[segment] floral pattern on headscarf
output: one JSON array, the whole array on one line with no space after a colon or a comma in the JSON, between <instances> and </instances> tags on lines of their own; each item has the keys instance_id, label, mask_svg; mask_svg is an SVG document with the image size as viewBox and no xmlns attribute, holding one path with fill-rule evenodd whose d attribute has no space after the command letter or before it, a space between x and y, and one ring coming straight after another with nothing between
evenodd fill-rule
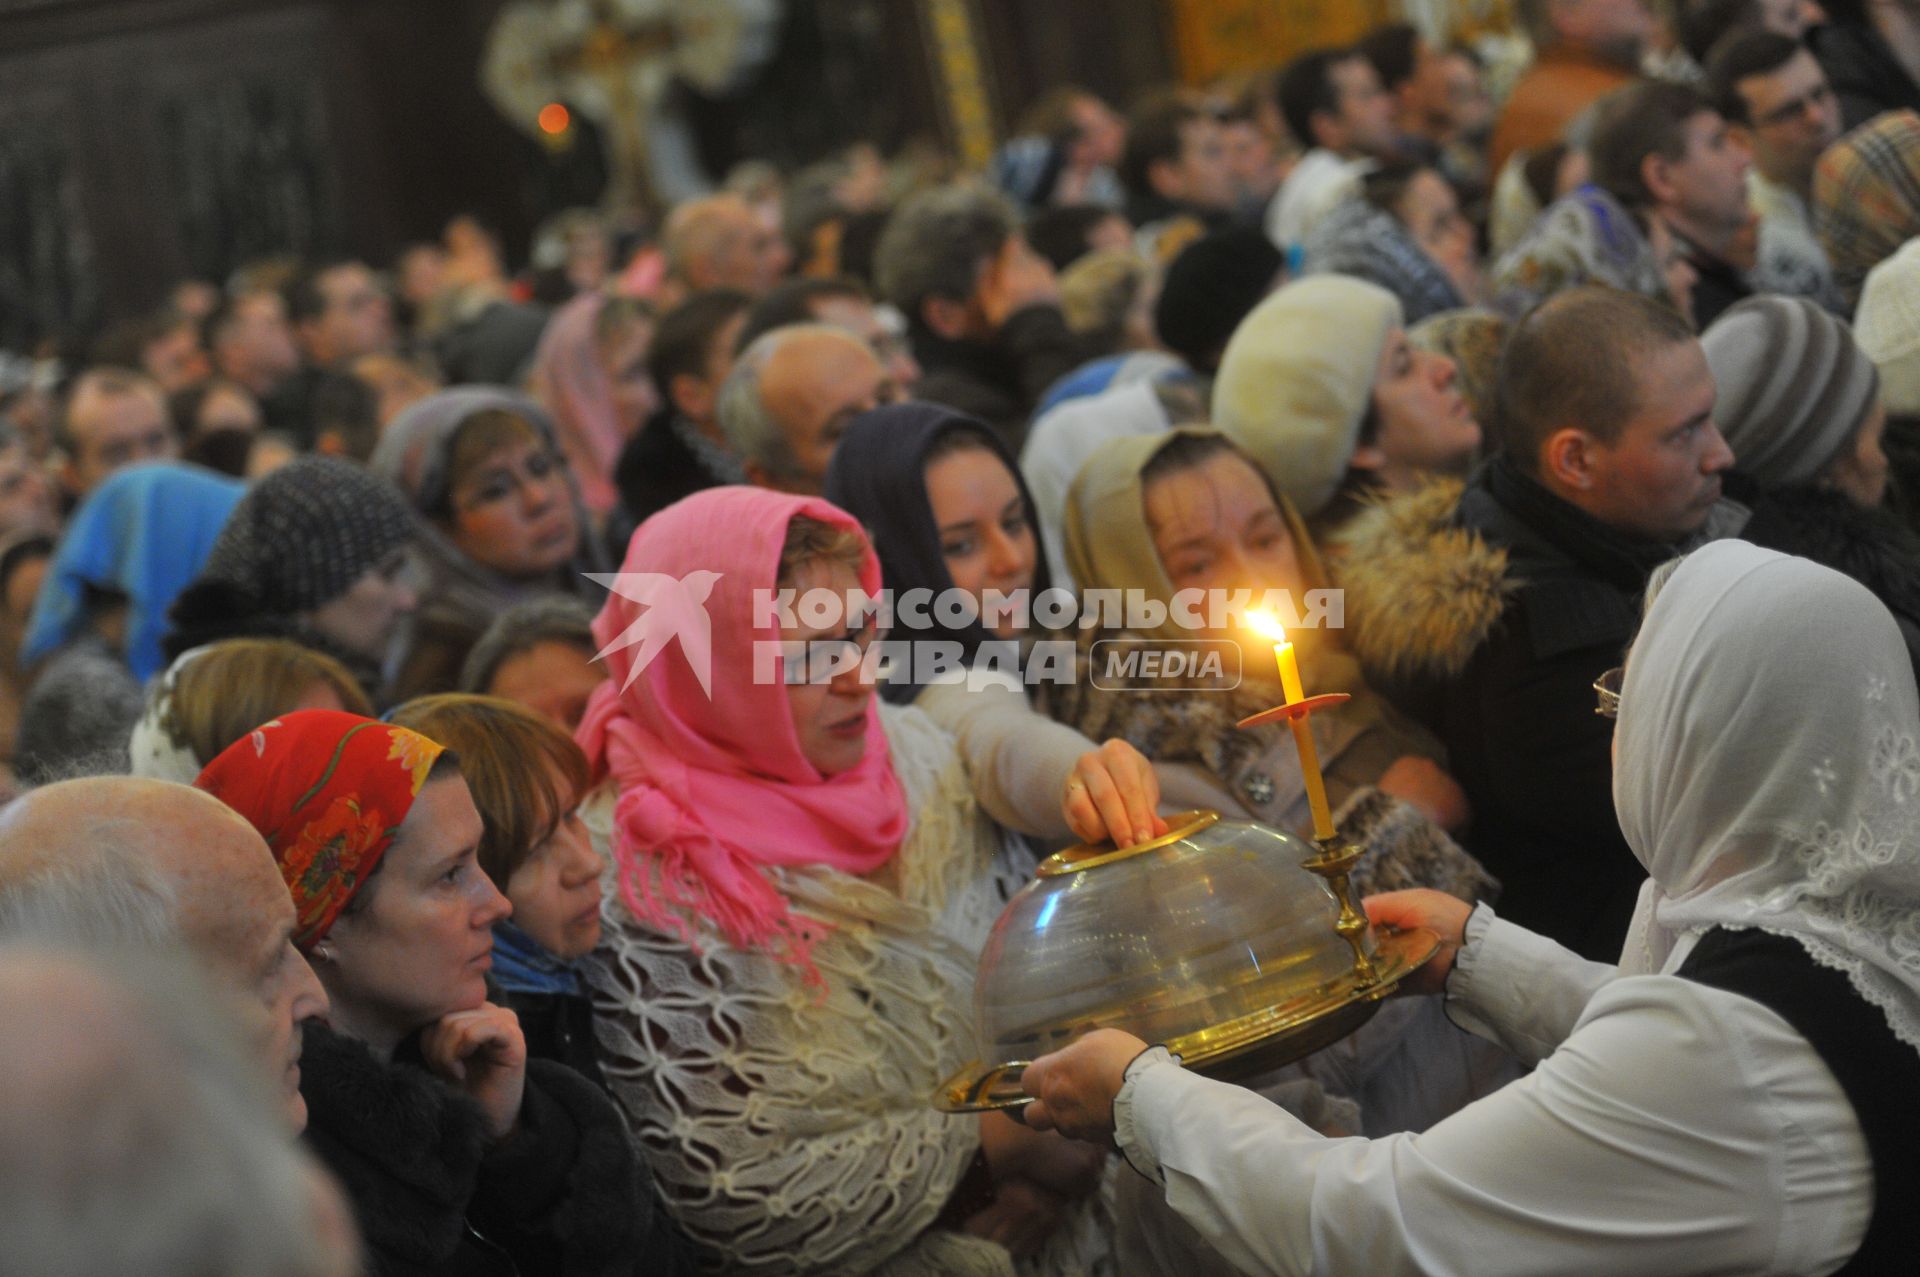
<instances>
[{"instance_id":1,"label":"floral pattern on headscarf","mask_svg":"<svg viewBox=\"0 0 1920 1277\"><path fill-rule=\"evenodd\" d=\"M371 876L397 834L444 747L415 732L344 712L315 710L290 713L265 724L220 753L194 782L246 818L268 843L292 894L297 916L293 941L304 953L325 936L337 917Z\"/></svg>"}]
</instances>

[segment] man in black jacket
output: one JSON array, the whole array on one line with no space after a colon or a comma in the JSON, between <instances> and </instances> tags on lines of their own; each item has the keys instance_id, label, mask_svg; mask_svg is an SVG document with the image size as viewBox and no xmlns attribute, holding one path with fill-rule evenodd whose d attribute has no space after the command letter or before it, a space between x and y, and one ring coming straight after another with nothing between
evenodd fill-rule
<instances>
[{"instance_id":1,"label":"man in black jacket","mask_svg":"<svg viewBox=\"0 0 1920 1277\"><path fill-rule=\"evenodd\" d=\"M615 471L622 504L611 529L613 543L623 549L632 530L658 510L705 488L746 481L718 423L717 401L754 298L743 290L721 288L696 293L663 317L647 357L648 372L666 402L623 449Z\"/></svg>"},{"instance_id":2,"label":"man in black jacket","mask_svg":"<svg viewBox=\"0 0 1920 1277\"><path fill-rule=\"evenodd\" d=\"M1034 408L1048 386L1078 365L1088 354L1067 328L1059 303L1058 285L1050 266L1025 242L1011 207L997 194L956 185L924 192L908 200L890 219L876 252L875 273L880 293L906 316L914 355L923 372L914 396L952 407L993 424L1016 453Z\"/></svg>"},{"instance_id":3,"label":"man in black jacket","mask_svg":"<svg viewBox=\"0 0 1920 1277\"><path fill-rule=\"evenodd\" d=\"M1348 557L1365 557L1381 582L1378 607L1348 581L1347 616L1362 658L1376 671L1398 666L1397 700L1430 723L1448 747L1449 766L1473 805L1468 845L1503 884L1500 913L1599 961L1617 959L1644 872L1623 840L1612 806L1610 723L1595 715L1594 679L1621 661L1638 623L1646 579L1659 564L1715 536L1734 533L1747 512L1721 500L1721 476L1734 459L1712 419L1714 385L1699 343L1673 311L1634 294L1584 287L1560 294L1533 311L1516 329L1500 365L1496 422L1503 451L1470 481L1452 511L1417 493L1438 516L1426 529L1378 518L1349 537ZM1469 578L1454 569L1492 550L1494 570ZM1408 635L1405 650L1390 654L1369 626ZM1426 597L1429 615L1383 619L1385 608L1418 611ZM1434 639L1451 625L1452 651L1442 653ZM1450 573L1457 589L1425 596ZM1476 590L1483 595L1472 608L1461 594ZM1435 550L1449 532L1452 549Z\"/></svg>"}]
</instances>

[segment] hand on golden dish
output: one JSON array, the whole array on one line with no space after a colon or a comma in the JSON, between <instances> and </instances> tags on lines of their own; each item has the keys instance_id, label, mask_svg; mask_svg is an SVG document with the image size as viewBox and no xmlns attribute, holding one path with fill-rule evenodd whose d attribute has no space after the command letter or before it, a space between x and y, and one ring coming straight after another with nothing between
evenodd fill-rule
<instances>
[{"instance_id":1,"label":"hand on golden dish","mask_svg":"<svg viewBox=\"0 0 1920 1277\"><path fill-rule=\"evenodd\" d=\"M1139 1038L1118 1030L1104 1029L1092 1032L1063 1049L1035 1060L1022 1074L1021 1085L1026 1094L1037 1098L1023 1110L1022 1119L1030 1127L1041 1131L1056 1130L1069 1137L1112 1146L1114 1127L1113 1103L1124 1082L1125 1068L1149 1046Z\"/></svg>"}]
</instances>

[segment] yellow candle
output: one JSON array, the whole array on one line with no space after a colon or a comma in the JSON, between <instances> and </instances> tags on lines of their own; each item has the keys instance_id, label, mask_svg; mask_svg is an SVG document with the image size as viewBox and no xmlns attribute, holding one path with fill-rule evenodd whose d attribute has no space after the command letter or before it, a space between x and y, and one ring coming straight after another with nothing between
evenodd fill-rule
<instances>
[{"instance_id":1,"label":"yellow candle","mask_svg":"<svg viewBox=\"0 0 1920 1277\"><path fill-rule=\"evenodd\" d=\"M1316 839L1325 840L1334 837L1334 829L1317 754L1307 717L1303 715L1289 719L1299 754ZM1284 630L1277 619L1263 614L1249 616L1249 622L1270 638L1275 638L1274 650L1284 691L1289 705L1305 699L1293 644L1284 638Z\"/></svg>"}]
</instances>

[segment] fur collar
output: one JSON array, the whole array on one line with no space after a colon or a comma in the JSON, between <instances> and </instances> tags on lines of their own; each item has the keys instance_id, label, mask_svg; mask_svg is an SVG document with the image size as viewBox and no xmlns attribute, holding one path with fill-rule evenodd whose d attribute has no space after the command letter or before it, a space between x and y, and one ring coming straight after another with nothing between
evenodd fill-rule
<instances>
[{"instance_id":1,"label":"fur collar","mask_svg":"<svg viewBox=\"0 0 1920 1277\"><path fill-rule=\"evenodd\" d=\"M1362 664L1369 681L1392 687L1417 677L1457 677L1502 616L1518 585L1508 572L1508 553L1456 524L1455 513L1465 486L1460 480L1435 480L1417 490L1367 504L1333 537L1330 546L1335 580L1344 591L1346 642Z\"/></svg>"}]
</instances>

